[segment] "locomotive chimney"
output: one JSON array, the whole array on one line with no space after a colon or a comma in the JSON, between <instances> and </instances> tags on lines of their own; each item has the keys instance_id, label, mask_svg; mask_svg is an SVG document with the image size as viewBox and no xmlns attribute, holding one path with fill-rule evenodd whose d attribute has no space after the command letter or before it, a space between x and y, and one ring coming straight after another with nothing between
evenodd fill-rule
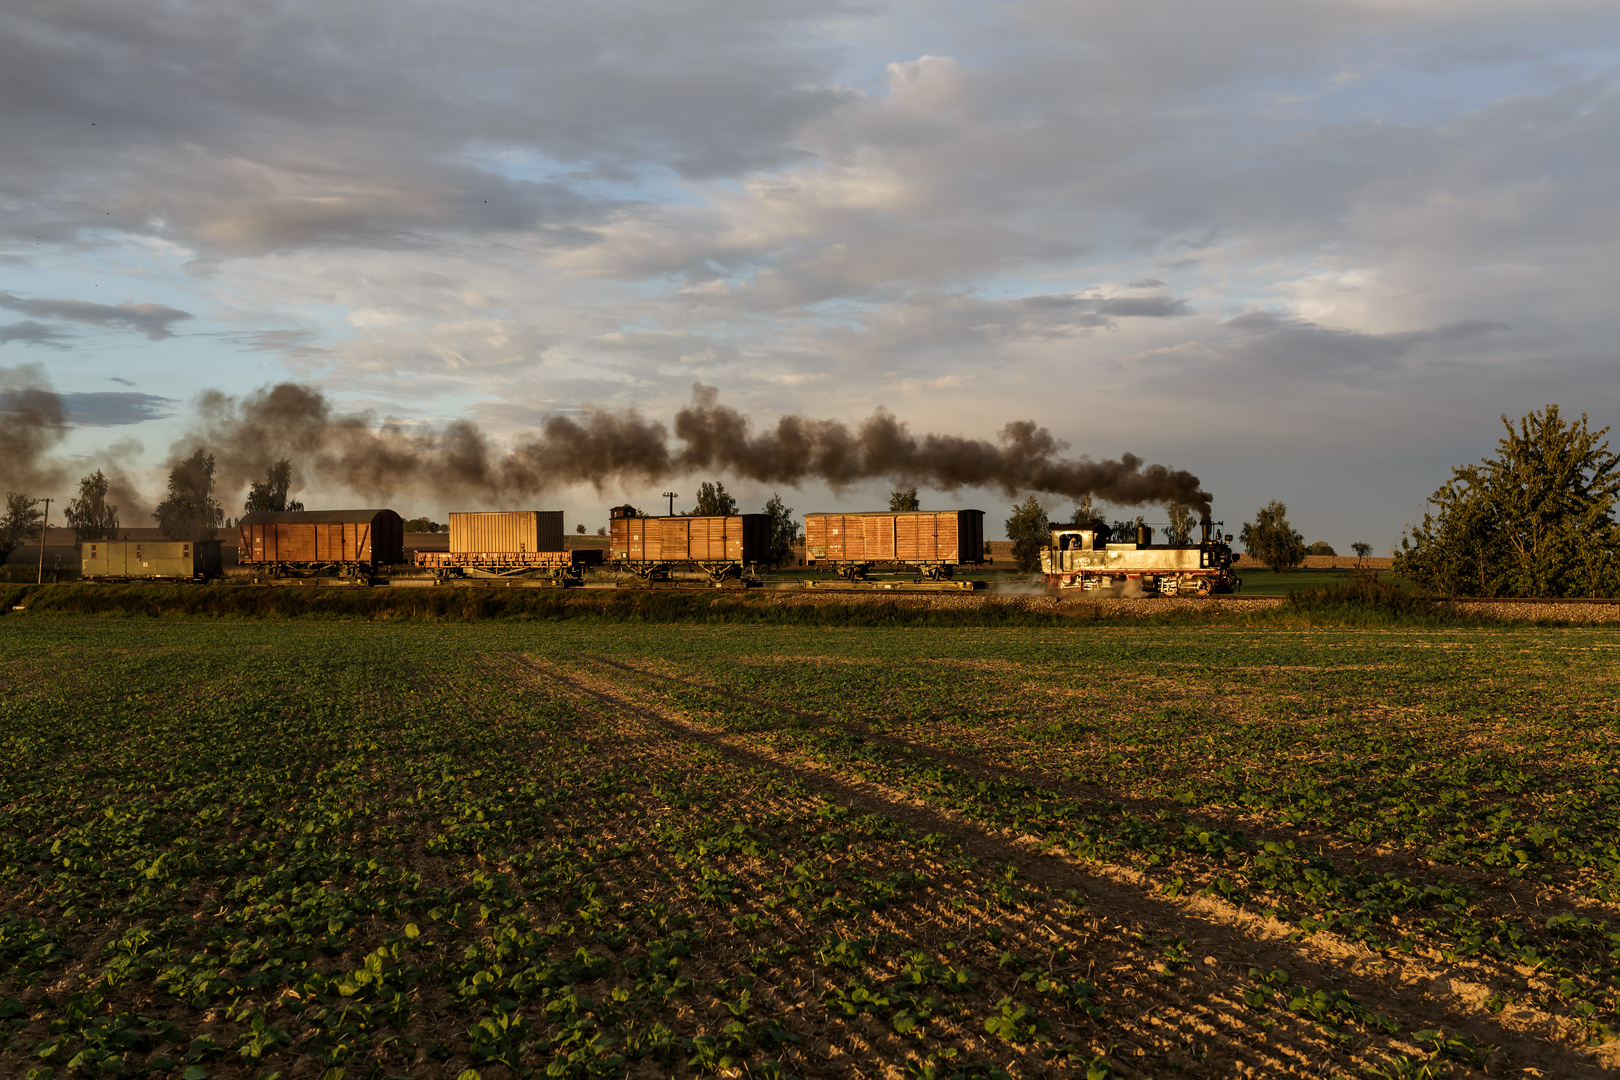
<instances>
[{"instance_id":1,"label":"locomotive chimney","mask_svg":"<svg viewBox=\"0 0 1620 1080\"><path fill-rule=\"evenodd\" d=\"M1207 518L1201 521L1201 532L1202 534L1201 543L1206 545L1211 542L1211 538L1213 522Z\"/></svg>"},{"instance_id":2,"label":"locomotive chimney","mask_svg":"<svg viewBox=\"0 0 1620 1080\"><path fill-rule=\"evenodd\" d=\"M1139 524L1136 531L1136 542L1139 547L1143 547L1151 545L1152 541L1153 528Z\"/></svg>"}]
</instances>

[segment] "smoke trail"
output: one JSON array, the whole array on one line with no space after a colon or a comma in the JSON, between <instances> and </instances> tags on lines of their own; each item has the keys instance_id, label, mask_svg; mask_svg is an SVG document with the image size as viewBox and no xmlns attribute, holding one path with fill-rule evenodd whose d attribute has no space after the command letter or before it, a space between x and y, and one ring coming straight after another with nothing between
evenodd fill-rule
<instances>
[{"instance_id":1,"label":"smoke trail","mask_svg":"<svg viewBox=\"0 0 1620 1080\"><path fill-rule=\"evenodd\" d=\"M222 489L244 488L284 456L294 464L295 485L316 479L380 501L402 491L460 501L518 496L588 482L600 490L610 483L654 483L672 471L664 426L644 420L635 412L588 411L583 418L549 417L537 432L504 455L495 451L482 431L470 421L454 421L442 430L411 428L389 419L379 423L368 414L338 414L319 390L285 382L253 393L239 401L214 390L203 393L198 404L200 422L195 434L172 448L177 461L200 444L216 456L216 479Z\"/></svg>"},{"instance_id":2,"label":"smoke trail","mask_svg":"<svg viewBox=\"0 0 1620 1080\"><path fill-rule=\"evenodd\" d=\"M363 414L337 414L319 390L285 382L238 400L210 391L199 400L200 425L194 437L175 446L180 457L200 443L216 455L220 486L243 488L283 456L305 477L381 500L403 491L464 502L524 496L576 484L633 486L704 470L765 482L796 486L807 480L823 480L836 490L875 478L951 491L967 487L996 488L1008 494L1039 492L1076 499L1087 494L1116 505L1182 502L1207 516L1211 502L1194 475L1123 455L1118 462L1063 458L1065 445L1030 420L1008 423L996 443L948 435L913 435L905 424L881 409L852 430L842 422L789 416L757 436L742 413L719 403L715 387L695 386L692 402L675 416L674 433L681 447L672 454L664 425L631 411L590 410L579 419L553 416L506 454L495 451L477 425L459 420L440 430L411 428Z\"/></svg>"},{"instance_id":3,"label":"smoke trail","mask_svg":"<svg viewBox=\"0 0 1620 1080\"><path fill-rule=\"evenodd\" d=\"M1035 491L1077 499L1087 494L1109 503L1129 506L1181 502L1207 517L1212 501L1194 474L1147 463L1129 452L1116 461L1071 460L1059 456L1067 446L1030 420L1006 423L997 443L949 435L913 436L906 425L882 409L852 430L836 421L781 417L774 430L751 437L749 421L733 408L719 404L716 389L695 386L693 403L677 412L674 432L686 445L676 462L680 471L717 470L763 482L796 485L807 479L820 479L837 489L863 480L880 479L950 491L966 487L997 488L1009 495Z\"/></svg>"},{"instance_id":4,"label":"smoke trail","mask_svg":"<svg viewBox=\"0 0 1620 1080\"><path fill-rule=\"evenodd\" d=\"M60 397L53 391L41 365L34 364L0 369L0 489L47 496L64 480L67 471L61 464L48 459L47 455L67 434L67 411Z\"/></svg>"}]
</instances>

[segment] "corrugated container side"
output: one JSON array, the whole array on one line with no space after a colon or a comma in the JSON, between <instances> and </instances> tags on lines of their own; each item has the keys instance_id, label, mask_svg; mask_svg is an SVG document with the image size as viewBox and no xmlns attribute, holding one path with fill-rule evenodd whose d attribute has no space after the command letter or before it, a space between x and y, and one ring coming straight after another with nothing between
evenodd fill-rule
<instances>
[{"instance_id":1,"label":"corrugated container side","mask_svg":"<svg viewBox=\"0 0 1620 1080\"><path fill-rule=\"evenodd\" d=\"M510 512L454 512L449 515L449 550L454 553L487 552L530 552L539 550L538 512L533 511L514 511Z\"/></svg>"}]
</instances>

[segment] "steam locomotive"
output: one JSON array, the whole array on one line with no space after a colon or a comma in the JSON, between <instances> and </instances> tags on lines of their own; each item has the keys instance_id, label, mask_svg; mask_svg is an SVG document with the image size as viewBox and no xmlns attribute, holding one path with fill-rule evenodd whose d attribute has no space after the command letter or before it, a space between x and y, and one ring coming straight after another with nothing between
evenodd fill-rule
<instances>
[{"instance_id":1,"label":"steam locomotive","mask_svg":"<svg viewBox=\"0 0 1620 1080\"><path fill-rule=\"evenodd\" d=\"M1059 590L1112 591L1127 594L1208 595L1235 591L1242 583L1232 574L1231 536L1217 533L1213 522L1203 521L1199 544L1153 544L1153 528L1138 524L1133 542L1110 542L1110 530L1099 522L1088 525L1052 525L1049 545L1041 551L1041 569L1048 587Z\"/></svg>"}]
</instances>

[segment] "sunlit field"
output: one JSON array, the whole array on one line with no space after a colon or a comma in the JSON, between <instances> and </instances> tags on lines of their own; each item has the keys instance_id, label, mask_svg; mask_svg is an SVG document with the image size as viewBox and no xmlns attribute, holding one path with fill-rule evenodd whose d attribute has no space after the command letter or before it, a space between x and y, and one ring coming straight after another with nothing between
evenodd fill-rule
<instances>
[{"instance_id":1,"label":"sunlit field","mask_svg":"<svg viewBox=\"0 0 1620 1080\"><path fill-rule=\"evenodd\" d=\"M1085 1077L1600 1075L1620 1065L1615 1039L1620 947L1620 681L1612 631L1576 629L1353 630L1242 626L906 627L718 626L591 619L528 623L115 619L25 613L0 619L0 738L4 738L0 1073L13 1076L342 1077L668 1076Z\"/></svg>"}]
</instances>

